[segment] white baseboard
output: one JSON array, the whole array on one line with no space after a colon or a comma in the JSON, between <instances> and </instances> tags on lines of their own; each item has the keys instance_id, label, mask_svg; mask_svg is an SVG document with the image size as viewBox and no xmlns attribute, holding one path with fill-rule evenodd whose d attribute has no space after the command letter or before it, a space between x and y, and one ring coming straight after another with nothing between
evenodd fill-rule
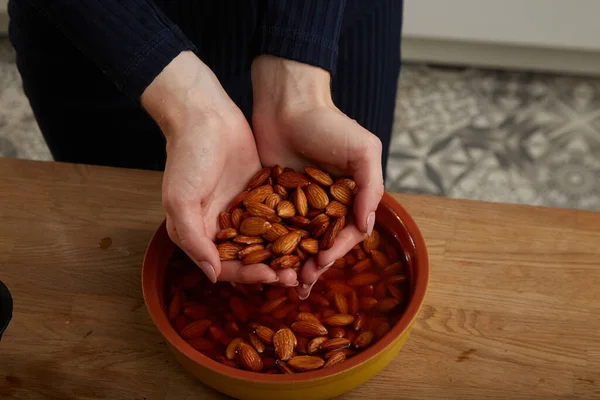
<instances>
[{"instance_id":1,"label":"white baseboard","mask_svg":"<svg viewBox=\"0 0 600 400\"><path fill-rule=\"evenodd\" d=\"M596 76L600 76L600 52L552 48L533 47L505 44L455 40L440 40L428 38L410 37L403 36L402 59L407 62L431 63L505 69L514 69Z\"/></svg>"}]
</instances>

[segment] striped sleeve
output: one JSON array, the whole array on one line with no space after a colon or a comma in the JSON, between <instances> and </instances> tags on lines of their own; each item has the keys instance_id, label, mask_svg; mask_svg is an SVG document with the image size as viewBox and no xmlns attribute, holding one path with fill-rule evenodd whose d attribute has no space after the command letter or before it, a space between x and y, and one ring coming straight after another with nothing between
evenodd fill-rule
<instances>
[{"instance_id":1,"label":"striped sleeve","mask_svg":"<svg viewBox=\"0 0 600 400\"><path fill-rule=\"evenodd\" d=\"M335 70L338 52L338 44L346 0L267 0L258 32L258 54L268 54L309 64L323 68L331 73Z\"/></svg>"},{"instance_id":2,"label":"striped sleeve","mask_svg":"<svg viewBox=\"0 0 600 400\"><path fill-rule=\"evenodd\" d=\"M151 0L26 0L36 8L45 18L59 29L76 47L96 64L128 97L137 102L145 89L164 68L181 52L187 50L196 51L195 47L175 24L171 22Z\"/></svg>"}]
</instances>

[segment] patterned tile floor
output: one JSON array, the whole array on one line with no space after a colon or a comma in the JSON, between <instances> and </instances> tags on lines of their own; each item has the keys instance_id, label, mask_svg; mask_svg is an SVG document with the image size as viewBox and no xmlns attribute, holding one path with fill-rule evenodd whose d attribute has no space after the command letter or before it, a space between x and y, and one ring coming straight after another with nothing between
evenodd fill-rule
<instances>
[{"instance_id":1,"label":"patterned tile floor","mask_svg":"<svg viewBox=\"0 0 600 400\"><path fill-rule=\"evenodd\" d=\"M422 65L406 65L402 71L386 188L393 191L429 194L452 197L583 209L600 210L600 79L534 73L434 67ZM44 160L52 160L51 156L41 136L21 87L14 61L14 54L7 39L0 39L0 156Z\"/></svg>"}]
</instances>

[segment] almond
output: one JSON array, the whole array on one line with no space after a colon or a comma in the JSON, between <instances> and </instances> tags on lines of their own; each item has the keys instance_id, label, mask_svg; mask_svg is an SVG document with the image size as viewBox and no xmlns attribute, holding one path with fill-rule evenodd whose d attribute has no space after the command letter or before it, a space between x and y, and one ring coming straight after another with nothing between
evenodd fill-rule
<instances>
[{"instance_id":1,"label":"almond","mask_svg":"<svg viewBox=\"0 0 600 400\"><path fill-rule=\"evenodd\" d=\"M333 198L346 206L350 206L353 202L353 195L352 191L347 186L338 183L334 183L330 188L330 193Z\"/></svg>"},{"instance_id":2,"label":"almond","mask_svg":"<svg viewBox=\"0 0 600 400\"><path fill-rule=\"evenodd\" d=\"M261 263L270 257L271 257L272 253L271 251L266 249L261 249L263 250L259 250L252 252L241 259L243 265L245 265Z\"/></svg>"},{"instance_id":3,"label":"almond","mask_svg":"<svg viewBox=\"0 0 600 400\"><path fill-rule=\"evenodd\" d=\"M264 366L261 358L254 348L249 345L245 343L240 343L238 347L238 357L240 365L243 368L250 371L257 372L262 370Z\"/></svg>"},{"instance_id":4,"label":"almond","mask_svg":"<svg viewBox=\"0 0 600 400\"><path fill-rule=\"evenodd\" d=\"M327 336L319 336L321 337L316 337L311 340L308 344L307 349L308 354L314 354L319 352L320 351L320 347L322 343L329 339Z\"/></svg>"},{"instance_id":5,"label":"almond","mask_svg":"<svg viewBox=\"0 0 600 400\"><path fill-rule=\"evenodd\" d=\"M349 178L338 178L335 183L343 185L347 187L352 191L354 191L356 187L356 182Z\"/></svg>"},{"instance_id":6,"label":"almond","mask_svg":"<svg viewBox=\"0 0 600 400\"><path fill-rule=\"evenodd\" d=\"M266 167L264 168L263 168L254 175L249 182L247 188L251 190L256 188L264 184L271 174L271 168L267 167Z\"/></svg>"},{"instance_id":7,"label":"almond","mask_svg":"<svg viewBox=\"0 0 600 400\"><path fill-rule=\"evenodd\" d=\"M315 182L321 185L325 186L329 186L333 184L333 181L329 174L317 168L307 166L304 169L305 173Z\"/></svg>"},{"instance_id":8,"label":"almond","mask_svg":"<svg viewBox=\"0 0 600 400\"><path fill-rule=\"evenodd\" d=\"M352 268L352 272L356 274L360 273L365 271L373 266L373 263L371 259L367 258L364 259L356 263Z\"/></svg>"},{"instance_id":9,"label":"almond","mask_svg":"<svg viewBox=\"0 0 600 400\"><path fill-rule=\"evenodd\" d=\"M233 227L231 217L231 213L225 212L220 212L219 217L219 225L221 229L231 228Z\"/></svg>"},{"instance_id":10,"label":"almond","mask_svg":"<svg viewBox=\"0 0 600 400\"><path fill-rule=\"evenodd\" d=\"M331 338L321 343L320 348L321 351L326 352L338 350L349 347L350 343L348 339L344 338Z\"/></svg>"},{"instance_id":11,"label":"almond","mask_svg":"<svg viewBox=\"0 0 600 400\"><path fill-rule=\"evenodd\" d=\"M181 332L188 324L189 322L188 318L185 315L181 314L175 318L173 322L173 326L177 332Z\"/></svg>"},{"instance_id":12,"label":"almond","mask_svg":"<svg viewBox=\"0 0 600 400\"><path fill-rule=\"evenodd\" d=\"M342 280L329 280L325 282L327 287L337 294L344 295L344 296L353 292L354 290L353 288L348 285ZM334 303L335 305L335 300Z\"/></svg>"},{"instance_id":13,"label":"almond","mask_svg":"<svg viewBox=\"0 0 600 400\"><path fill-rule=\"evenodd\" d=\"M284 255L292 253L301 240L301 235L296 232L290 232L280 237L274 242L273 247L273 253L278 254Z\"/></svg>"},{"instance_id":14,"label":"almond","mask_svg":"<svg viewBox=\"0 0 600 400\"><path fill-rule=\"evenodd\" d=\"M381 241L379 232L378 232L375 228L371 234L372 235L367 235L362 244L363 248L366 253L370 253L374 250L378 249L380 245Z\"/></svg>"},{"instance_id":15,"label":"almond","mask_svg":"<svg viewBox=\"0 0 600 400\"><path fill-rule=\"evenodd\" d=\"M296 247L294 254L298 256L299 260L300 263L304 263L306 261L307 257L304 251L299 247ZM300 243L301 246L302 242L302 240Z\"/></svg>"},{"instance_id":16,"label":"almond","mask_svg":"<svg viewBox=\"0 0 600 400\"><path fill-rule=\"evenodd\" d=\"M373 297L362 297L360 300L360 309L364 311L368 311L372 309L377 305L378 301Z\"/></svg>"},{"instance_id":17,"label":"almond","mask_svg":"<svg viewBox=\"0 0 600 400\"><path fill-rule=\"evenodd\" d=\"M387 322L383 322L376 327L374 331L374 336L378 339L380 339L388 333L391 328L390 324Z\"/></svg>"},{"instance_id":18,"label":"almond","mask_svg":"<svg viewBox=\"0 0 600 400\"><path fill-rule=\"evenodd\" d=\"M210 320L203 319L203 320L194 321L188 324L181 332L181 337L185 339L191 339L204 336L207 331L212 324Z\"/></svg>"},{"instance_id":19,"label":"almond","mask_svg":"<svg viewBox=\"0 0 600 400\"><path fill-rule=\"evenodd\" d=\"M249 341L249 342L256 351L260 354L262 354L265 350L265 344L260 340L256 334L251 332L248 337Z\"/></svg>"},{"instance_id":20,"label":"almond","mask_svg":"<svg viewBox=\"0 0 600 400\"><path fill-rule=\"evenodd\" d=\"M264 241L262 237L258 236L237 235L233 240L236 243L248 245L261 243Z\"/></svg>"},{"instance_id":21,"label":"almond","mask_svg":"<svg viewBox=\"0 0 600 400\"><path fill-rule=\"evenodd\" d=\"M336 200L332 201L327 205L325 209L325 213L329 216L333 218L338 218L344 216L346 216L348 212L348 207L345 205Z\"/></svg>"},{"instance_id":22,"label":"almond","mask_svg":"<svg viewBox=\"0 0 600 400\"><path fill-rule=\"evenodd\" d=\"M239 251L238 256L240 259L243 258L249 254L256 251L260 250L264 250L264 246L261 244L252 244L245 247L241 250Z\"/></svg>"},{"instance_id":23,"label":"almond","mask_svg":"<svg viewBox=\"0 0 600 400\"><path fill-rule=\"evenodd\" d=\"M295 304L300 304L302 301L299 296L298 293L295 288L291 287L289 287L288 290L288 297L289 301Z\"/></svg>"},{"instance_id":24,"label":"almond","mask_svg":"<svg viewBox=\"0 0 600 400\"><path fill-rule=\"evenodd\" d=\"M272 210L276 210L277 205L283 200L281 196L282 195L276 194L278 193L274 193L270 195L265 199L265 205L272 209Z\"/></svg>"},{"instance_id":25,"label":"almond","mask_svg":"<svg viewBox=\"0 0 600 400\"><path fill-rule=\"evenodd\" d=\"M301 216L297 215L288 219L287 222L292 225L299 228L306 228L310 224L310 220L308 218Z\"/></svg>"},{"instance_id":26,"label":"almond","mask_svg":"<svg viewBox=\"0 0 600 400\"><path fill-rule=\"evenodd\" d=\"M251 201L246 204L246 208L249 214L256 217L261 217L269 221L276 222L280 222L275 211L267 205L253 201Z\"/></svg>"},{"instance_id":27,"label":"almond","mask_svg":"<svg viewBox=\"0 0 600 400\"><path fill-rule=\"evenodd\" d=\"M296 316L296 320L299 321L312 321L316 323L320 324L320 322L318 318L313 314L309 312L301 312Z\"/></svg>"},{"instance_id":28,"label":"almond","mask_svg":"<svg viewBox=\"0 0 600 400\"><path fill-rule=\"evenodd\" d=\"M271 224L263 218L259 217L249 217L245 219L241 223L240 230L241 234L249 236L258 236L263 234L267 232L271 228Z\"/></svg>"},{"instance_id":29,"label":"almond","mask_svg":"<svg viewBox=\"0 0 600 400\"><path fill-rule=\"evenodd\" d=\"M259 310L260 314L270 314L279 306L287 301L287 297L286 296L282 296L282 297L271 300L268 301L262 304Z\"/></svg>"},{"instance_id":30,"label":"almond","mask_svg":"<svg viewBox=\"0 0 600 400\"><path fill-rule=\"evenodd\" d=\"M192 339L188 340L187 339L187 343L196 350L204 353L212 350L215 348L215 344L209 340L201 337L200 337Z\"/></svg>"},{"instance_id":31,"label":"almond","mask_svg":"<svg viewBox=\"0 0 600 400\"><path fill-rule=\"evenodd\" d=\"M239 229L240 228L244 213L242 209L238 208L237 208L232 212L231 216L232 224L235 229Z\"/></svg>"},{"instance_id":32,"label":"almond","mask_svg":"<svg viewBox=\"0 0 600 400\"><path fill-rule=\"evenodd\" d=\"M353 249L353 252L356 257L359 261L364 259L367 258L367 253L365 253L358 243Z\"/></svg>"},{"instance_id":33,"label":"almond","mask_svg":"<svg viewBox=\"0 0 600 400\"><path fill-rule=\"evenodd\" d=\"M294 334L290 329L286 328L282 328L275 333L273 337L273 343L275 351L279 359L285 361L289 360L293 356L294 349L297 344L296 338Z\"/></svg>"},{"instance_id":34,"label":"almond","mask_svg":"<svg viewBox=\"0 0 600 400\"><path fill-rule=\"evenodd\" d=\"M324 214L319 214L312 220L308 227L308 228L312 233L314 238L319 238L324 235L327 230L329 226L330 220L328 216Z\"/></svg>"},{"instance_id":35,"label":"almond","mask_svg":"<svg viewBox=\"0 0 600 400\"><path fill-rule=\"evenodd\" d=\"M278 194L283 198L281 199L287 199L289 194L288 195L287 189L286 189L282 186L278 184L277 183L274 187L274 192Z\"/></svg>"},{"instance_id":36,"label":"almond","mask_svg":"<svg viewBox=\"0 0 600 400\"><path fill-rule=\"evenodd\" d=\"M297 356L292 358L288 361L288 365L293 369L298 372L302 372L311 371L322 367L325 363L323 359L319 357L315 356L308 356L304 355L302 356Z\"/></svg>"},{"instance_id":37,"label":"almond","mask_svg":"<svg viewBox=\"0 0 600 400\"><path fill-rule=\"evenodd\" d=\"M298 335L297 340L296 352L300 354L307 354L307 349L309 341L307 338Z\"/></svg>"},{"instance_id":38,"label":"almond","mask_svg":"<svg viewBox=\"0 0 600 400\"><path fill-rule=\"evenodd\" d=\"M196 304L185 308L183 312L186 317L192 320L196 320L203 319L207 317L209 311L207 306L205 305Z\"/></svg>"},{"instance_id":39,"label":"almond","mask_svg":"<svg viewBox=\"0 0 600 400\"><path fill-rule=\"evenodd\" d=\"M182 291L178 290L173 294L171 301L169 305L168 313L168 317L170 321L174 321L175 319L180 313L183 307L184 295Z\"/></svg>"},{"instance_id":40,"label":"almond","mask_svg":"<svg viewBox=\"0 0 600 400\"><path fill-rule=\"evenodd\" d=\"M216 234L216 238L220 240L226 240L231 239L238 235L238 233L236 229L232 228L225 228L220 231Z\"/></svg>"},{"instance_id":41,"label":"almond","mask_svg":"<svg viewBox=\"0 0 600 400\"><path fill-rule=\"evenodd\" d=\"M387 280L389 284L399 284L404 282L408 279L407 276L401 275L393 275L395 276L390 276Z\"/></svg>"},{"instance_id":42,"label":"almond","mask_svg":"<svg viewBox=\"0 0 600 400\"><path fill-rule=\"evenodd\" d=\"M327 194L320 186L314 184L310 184L305 188L306 194L306 198L310 206L315 209L324 209L329 203L329 198Z\"/></svg>"},{"instance_id":43,"label":"almond","mask_svg":"<svg viewBox=\"0 0 600 400\"><path fill-rule=\"evenodd\" d=\"M240 193L229 203L227 210L228 212L232 212L241 205L243 201L247 196L249 193L248 191L244 191Z\"/></svg>"},{"instance_id":44,"label":"almond","mask_svg":"<svg viewBox=\"0 0 600 400\"><path fill-rule=\"evenodd\" d=\"M209 333L213 340L216 341L220 342L222 345L227 346L232 339L228 336L224 330L217 326L211 325L209 328Z\"/></svg>"},{"instance_id":45,"label":"almond","mask_svg":"<svg viewBox=\"0 0 600 400\"><path fill-rule=\"evenodd\" d=\"M391 276L400 274L402 270L402 265L400 262L396 262L387 266L383 269L382 276L385 277L389 277Z\"/></svg>"},{"instance_id":46,"label":"almond","mask_svg":"<svg viewBox=\"0 0 600 400\"><path fill-rule=\"evenodd\" d=\"M275 183L276 181L277 183L279 176L283 173L283 169L282 167L278 165L275 165L271 167L271 177Z\"/></svg>"},{"instance_id":47,"label":"almond","mask_svg":"<svg viewBox=\"0 0 600 400\"><path fill-rule=\"evenodd\" d=\"M375 286L374 293L374 297L379 300L385 298L387 294L387 286L384 282L380 282Z\"/></svg>"},{"instance_id":48,"label":"almond","mask_svg":"<svg viewBox=\"0 0 600 400\"><path fill-rule=\"evenodd\" d=\"M243 338L238 337L234 339L227 345L226 349L225 354L226 359L231 360L235 359L236 357L239 345L243 342Z\"/></svg>"},{"instance_id":49,"label":"almond","mask_svg":"<svg viewBox=\"0 0 600 400\"><path fill-rule=\"evenodd\" d=\"M294 267L299 261L299 257L295 255L284 255L280 257L274 259L270 264L271 268L276 269L282 269Z\"/></svg>"},{"instance_id":50,"label":"almond","mask_svg":"<svg viewBox=\"0 0 600 400\"><path fill-rule=\"evenodd\" d=\"M388 297L389 298L384 298L378 301L377 306L378 311L383 312L381 313L386 313L391 311L399 305L399 301L394 298Z\"/></svg>"},{"instance_id":51,"label":"almond","mask_svg":"<svg viewBox=\"0 0 600 400\"><path fill-rule=\"evenodd\" d=\"M344 269L346 265L346 262L345 258L338 258L340 259L336 259L331 267L332 268L340 269Z\"/></svg>"},{"instance_id":52,"label":"almond","mask_svg":"<svg viewBox=\"0 0 600 400\"><path fill-rule=\"evenodd\" d=\"M228 242L218 244L217 248L220 256L220 260L225 261L234 260L238 259L239 252L242 248L242 246L236 243Z\"/></svg>"},{"instance_id":53,"label":"almond","mask_svg":"<svg viewBox=\"0 0 600 400\"><path fill-rule=\"evenodd\" d=\"M359 331L363 329L363 328L366 324L367 317L363 314L362 314L358 316L357 316L353 324L353 328L355 331Z\"/></svg>"},{"instance_id":54,"label":"almond","mask_svg":"<svg viewBox=\"0 0 600 400\"><path fill-rule=\"evenodd\" d=\"M254 202L263 203L268 196L273 193L273 187L269 185L262 185L250 191L247 196L243 200L243 204L246 205L250 202Z\"/></svg>"},{"instance_id":55,"label":"almond","mask_svg":"<svg viewBox=\"0 0 600 400\"><path fill-rule=\"evenodd\" d=\"M296 215L296 209L294 205L291 201L286 200L282 200L277 206L277 215L282 218L290 218Z\"/></svg>"},{"instance_id":56,"label":"almond","mask_svg":"<svg viewBox=\"0 0 600 400\"><path fill-rule=\"evenodd\" d=\"M275 363L278 369L284 374L295 374L294 370L289 367L284 361L280 360L276 360Z\"/></svg>"},{"instance_id":57,"label":"almond","mask_svg":"<svg viewBox=\"0 0 600 400\"><path fill-rule=\"evenodd\" d=\"M405 297L402 291L395 286L391 284L387 286L387 289L391 296L399 302L401 302L403 301Z\"/></svg>"},{"instance_id":58,"label":"almond","mask_svg":"<svg viewBox=\"0 0 600 400\"><path fill-rule=\"evenodd\" d=\"M321 307L329 307L330 304L328 300L321 295L321 294L317 293L317 288L313 288L312 294L308 297L308 301Z\"/></svg>"},{"instance_id":59,"label":"almond","mask_svg":"<svg viewBox=\"0 0 600 400\"><path fill-rule=\"evenodd\" d=\"M244 323L248 321L248 312L243 301L237 296L232 296L229 301L229 305L231 310L235 316L238 320Z\"/></svg>"},{"instance_id":60,"label":"almond","mask_svg":"<svg viewBox=\"0 0 600 400\"><path fill-rule=\"evenodd\" d=\"M345 361L346 359L346 354L342 351L335 351L334 353L330 355L327 362L324 364L323 368L329 368L339 364Z\"/></svg>"},{"instance_id":61,"label":"almond","mask_svg":"<svg viewBox=\"0 0 600 400\"><path fill-rule=\"evenodd\" d=\"M347 281L348 285L353 286L358 286L371 285L379 281L380 278L378 274L374 273L363 272L353 276Z\"/></svg>"},{"instance_id":62,"label":"almond","mask_svg":"<svg viewBox=\"0 0 600 400\"><path fill-rule=\"evenodd\" d=\"M335 338L341 338L345 337L346 332L344 328L340 327L336 327L329 329L329 333L330 337Z\"/></svg>"},{"instance_id":63,"label":"almond","mask_svg":"<svg viewBox=\"0 0 600 400\"><path fill-rule=\"evenodd\" d=\"M371 253L371 257L376 266L380 268L385 268L386 266L390 264L390 260L388 258L383 252L376 250L372 250Z\"/></svg>"},{"instance_id":64,"label":"almond","mask_svg":"<svg viewBox=\"0 0 600 400\"><path fill-rule=\"evenodd\" d=\"M359 348L363 348L370 345L374 337L374 336L373 332L366 330L368 331L363 331L359 333L356 337L353 342L354 347Z\"/></svg>"},{"instance_id":65,"label":"almond","mask_svg":"<svg viewBox=\"0 0 600 400\"><path fill-rule=\"evenodd\" d=\"M255 333L258 337L264 343L270 346L273 342L273 337L275 332L271 329L265 326L260 326L256 327L255 332Z\"/></svg>"},{"instance_id":66,"label":"almond","mask_svg":"<svg viewBox=\"0 0 600 400\"><path fill-rule=\"evenodd\" d=\"M306 239L302 239L299 245L300 249L305 252L309 254L317 254L319 250L319 242L317 239L309 238L304 238Z\"/></svg>"},{"instance_id":67,"label":"almond","mask_svg":"<svg viewBox=\"0 0 600 400\"><path fill-rule=\"evenodd\" d=\"M349 314L335 314L323 319L323 323L330 326L335 327L341 327L349 325L353 323L354 321L354 316L353 316Z\"/></svg>"},{"instance_id":68,"label":"almond","mask_svg":"<svg viewBox=\"0 0 600 400\"><path fill-rule=\"evenodd\" d=\"M319 322L312 321L306 320L300 320L295 322L291 326L292 330L300 335L310 338L326 335L328 334L328 329Z\"/></svg>"},{"instance_id":69,"label":"almond","mask_svg":"<svg viewBox=\"0 0 600 400\"><path fill-rule=\"evenodd\" d=\"M341 218L334 219L332 223L330 223L328 229L322 237L320 243L320 248L324 250L330 249L335 244L335 239L339 233L345 226L345 217L339 217Z\"/></svg>"},{"instance_id":70,"label":"almond","mask_svg":"<svg viewBox=\"0 0 600 400\"><path fill-rule=\"evenodd\" d=\"M300 186L294 192L292 196L292 200L295 206L297 212L300 216L304 216L307 214L308 210L307 196Z\"/></svg>"},{"instance_id":71,"label":"almond","mask_svg":"<svg viewBox=\"0 0 600 400\"><path fill-rule=\"evenodd\" d=\"M285 234L289 232L289 231L286 227L279 223L273 223L270 228L263 236L266 240L270 242L274 242L279 238Z\"/></svg>"},{"instance_id":72,"label":"almond","mask_svg":"<svg viewBox=\"0 0 600 400\"><path fill-rule=\"evenodd\" d=\"M306 187L309 183L309 179L304 175L295 171L291 170L283 173L279 175L278 180L278 184L279 184L288 189L294 189L298 187Z\"/></svg>"},{"instance_id":73,"label":"almond","mask_svg":"<svg viewBox=\"0 0 600 400\"><path fill-rule=\"evenodd\" d=\"M342 314L347 314L348 312L348 303L346 298L343 294L339 293L334 293L333 298L333 302L337 310Z\"/></svg>"}]
</instances>

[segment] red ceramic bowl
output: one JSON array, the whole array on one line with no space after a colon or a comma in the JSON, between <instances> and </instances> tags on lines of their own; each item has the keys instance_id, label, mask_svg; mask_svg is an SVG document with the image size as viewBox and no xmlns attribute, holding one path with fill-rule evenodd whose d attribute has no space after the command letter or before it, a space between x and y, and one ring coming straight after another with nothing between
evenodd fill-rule
<instances>
[{"instance_id":1,"label":"red ceramic bowl","mask_svg":"<svg viewBox=\"0 0 600 400\"><path fill-rule=\"evenodd\" d=\"M164 337L175 358L186 370L206 384L221 392L239 399L282 400L328 399L346 392L367 381L388 365L396 356L408 338L417 314L423 304L429 280L429 263L427 249L422 235L414 221L404 208L386 192L376 213L376 227L389 238L397 242L408 265L411 285L409 299L405 312L397 324L382 338L369 348L342 363L327 369L292 375L273 375L251 372L232 368L206 357L187 344L172 327L167 317L164 297L165 273L168 261L175 248L168 236L164 222L157 230L149 243L143 263L142 279L143 293L147 308L156 327Z\"/></svg>"}]
</instances>

